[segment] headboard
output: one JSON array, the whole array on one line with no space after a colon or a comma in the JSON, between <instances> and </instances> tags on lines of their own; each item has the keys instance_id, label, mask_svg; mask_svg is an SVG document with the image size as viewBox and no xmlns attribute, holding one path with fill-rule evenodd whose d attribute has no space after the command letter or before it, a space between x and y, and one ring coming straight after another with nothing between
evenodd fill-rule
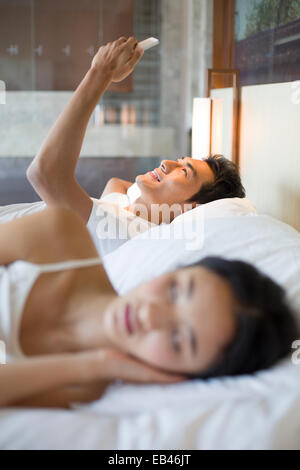
<instances>
[{"instance_id":1,"label":"headboard","mask_svg":"<svg viewBox=\"0 0 300 470\"><path fill-rule=\"evenodd\" d=\"M241 173L247 196L260 212L273 216L291 225L300 231L300 82L294 82L249 86L242 87L241 92L240 134L239 156ZM230 89L214 90L211 96L223 97L225 104L228 100L228 93ZM225 105L223 119L223 129L228 128L228 122L230 115ZM226 157L228 152L224 143Z\"/></svg>"},{"instance_id":2,"label":"headboard","mask_svg":"<svg viewBox=\"0 0 300 470\"><path fill-rule=\"evenodd\" d=\"M242 101L241 114L240 154L241 175L249 198L256 206L259 211L273 216L293 226L300 231L300 82L292 83L283 83L243 87L241 95Z\"/></svg>"}]
</instances>

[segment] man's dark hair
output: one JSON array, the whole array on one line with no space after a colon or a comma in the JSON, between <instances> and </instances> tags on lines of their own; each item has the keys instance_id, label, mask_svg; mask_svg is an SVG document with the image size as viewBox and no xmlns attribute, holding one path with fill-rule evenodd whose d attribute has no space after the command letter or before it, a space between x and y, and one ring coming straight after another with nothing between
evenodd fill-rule
<instances>
[{"instance_id":1,"label":"man's dark hair","mask_svg":"<svg viewBox=\"0 0 300 470\"><path fill-rule=\"evenodd\" d=\"M231 287L234 296L238 303L239 307L235 313L237 322L237 326L235 338L222 354L221 358L205 370L197 374L190 375L191 379L207 378L221 376L249 374L271 366L291 352L291 347L293 340L299 337L299 330L294 316L286 301L284 290L276 283L253 266L245 262L239 261L231 261L216 257L208 257L193 265L204 267L227 280Z\"/></svg>"},{"instance_id":2,"label":"man's dark hair","mask_svg":"<svg viewBox=\"0 0 300 470\"><path fill-rule=\"evenodd\" d=\"M198 192L191 197L188 202L195 202L199 204L204 204L216 200L226 198L232 198L236 197L241 198L245 198L245 190L241 182L238 168L236 164L221 155L214 155L203 160L208 164L214 175L214 182L204 183Z\"/></svg>"}]
</instances>

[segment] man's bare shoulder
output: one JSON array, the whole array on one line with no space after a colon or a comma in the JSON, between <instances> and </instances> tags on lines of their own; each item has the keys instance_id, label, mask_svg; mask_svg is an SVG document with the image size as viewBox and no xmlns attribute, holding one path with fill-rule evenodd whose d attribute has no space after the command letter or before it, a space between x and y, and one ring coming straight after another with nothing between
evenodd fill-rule
<instances>
[{"instance_id":1,"label":"man's bare shoulder","mask_svg":"<svg viewBox=\"0 0 300 470\"><path fill-rule=\"evenodd\" d=\"M101 198L105 196L114 192L117 192L122 194L126 194L128 189L133 185L133 183L123 179L117 178L114 177L109 180L106 185L102 194L101 193Z\"/></svg>"}]
</instances>

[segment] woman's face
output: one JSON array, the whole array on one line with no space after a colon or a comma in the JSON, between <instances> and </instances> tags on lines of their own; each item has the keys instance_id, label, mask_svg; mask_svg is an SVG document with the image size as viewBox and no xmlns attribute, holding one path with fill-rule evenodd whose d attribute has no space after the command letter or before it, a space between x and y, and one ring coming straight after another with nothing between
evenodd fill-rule
<instances>
[{"instance_id":1,"label":"woman's face","mask_svg":"<svg viewBox=\"0 0 300 470\"><path fill-rule=\"evenodd\" d=\"M204 370L218 359L224 350L232 342L236 328L234 313L236 305L230 286L225 279L202 267L192 267L174 271L161 276L136 288L124 296L118 298L110 304L104 315L104 327L107 335L114 346L131 355L166 371L180 373L198 373Z\"/></svg>"}]
</instances>

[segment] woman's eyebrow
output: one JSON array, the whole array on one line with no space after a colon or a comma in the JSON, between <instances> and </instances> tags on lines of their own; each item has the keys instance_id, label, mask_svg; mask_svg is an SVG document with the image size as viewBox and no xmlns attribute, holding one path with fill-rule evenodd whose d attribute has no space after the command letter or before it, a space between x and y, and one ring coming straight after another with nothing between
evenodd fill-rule
<instances>
[{"instance_id":1,"label":"woman's eyebrow","mask_svg":"<svg viewBox=\"0 0 300 470\"><path fill-rule=\"evenodd\" d=\"M197 342L196 337L192 328L193 327L188 327L188 333L190 341L190 345L193 357L194 356L197 354Z\"/></svg>"},{"instance_id":2,"label":"woman's eyebrow","mask_svg":"<svg viewBox=\"0 0 300 470\"><path fill-rule=\"evenodd\" d=\"M191 297L194 291L195 282L193 277L190 277L188 285L187 296L189 298Z\"/></svg>"},{"instance_id":3,"label":"woman's eyebrow","mask_svg":"<svg viewBox=\"0 0 300 470\"><path fill-rule=\"evenodd\" d=\"M195 356L197 352L197 342L195 334L191 326L189 326L188 329L188 333L191 350L193 356ZM195 281L193 276L191 276L189 280L188 286L187 297L190 299L193 294L195 285Z\"/></svg>"}]
</instances>

